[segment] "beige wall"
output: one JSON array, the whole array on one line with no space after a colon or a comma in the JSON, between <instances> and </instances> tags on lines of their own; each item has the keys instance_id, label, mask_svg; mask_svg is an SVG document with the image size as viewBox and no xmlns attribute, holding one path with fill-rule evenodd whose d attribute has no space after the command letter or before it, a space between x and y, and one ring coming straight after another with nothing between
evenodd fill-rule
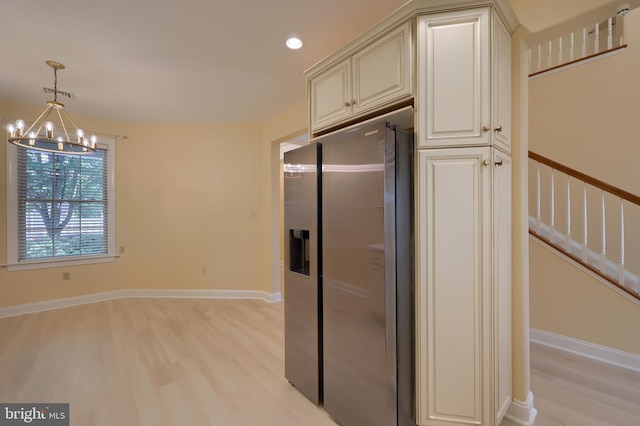
<instances>
[{"instance_id":1,"label":"beige wall","mask_svg":"<svg viewBox=\"0 0 640 426\"><path fill-rule=\"evenodd\" d=\"M264 257L260 246L263 211L261 185L263 174L262 125L258 123L218 124L130 124L107 122L73 114L74 118L86 128L114 134L126 134L130 139L117 142L116 196L117 218L117 245L125 247L126 253L113 263L13 272L0 268L0 307L126 288L167 289L268 289L264 283ZM3 143L0 147L0 230L0 263L6 263L6 147ZM40 109L0 101L0 117L35 117ZM71 281L62 281L62 271L71 271Z\"/></svg>"},{"instance_id":2,"label":"beige wall","mask_svg":"<svg viewBox=\"0 0 640 426\"><path fill-rule=\"evenodd\" d=\"M259 268L260 160L260 125L243 123L239 124L189 124L131 125L128 130L129 139L118 146L118 177L122 182L118 199L125 204L124 213L127 219L124 236L127 249L127 287L135 288L255 289Z\"/></svg>"},{"instance_id":3,"label":"beige wall","mask_svg":"<svg viewBox=\"0 0 640 426\"><path fill-rule=\"evenodd\" d=\"M640 332L638 328L640 321L640 310L639 306L605 285L591 275L567 261L535 241L530 241L530 280L531 326L534 328L640 355Z\"/></svg>"},{"instance_id":4,"label":"beige wall","mask_svg":"<svg viewBox=\"0 0 640 426\"><path fill-rule=\"evenodd\" d=\"M640 194L640 181L637 177L637 160L640 156L640 145L637 141L637 101L640 97L640 85L636 82L640 65L640 9L634 9L625 18L625 38L629 46L623 53L531 80L529 86L529 146L531 150L575 169L633 193ZM532 243L530 263L531 327L640 354L637 327L631 328L628 324L637 324L640 309L604 285L540 248ZM627 256L636 256L640 251L637 229L629 228L629 223L640 223L628 212ZM607 237L610 254L618 257L619 226L612 226ZM600 218L599 203L589 203L588 212L592 220ZM599 233L590 231L593 249L601 247ZM579 220L574 220L572 227L578 238L581 234ZM611 218L619 217L619 211L612 207L608 209ZM566 229L565 221L561 213L558 217L560 228ZM566 188L566 181L560 177L556 188ZM530 213L535 214L533 203L530 197ZM543 199L543 216L548 208ZM560 198L558 207L562 210L564 201ZM627 263L638 263L627 257ZM566 197L566 192L559 192L560 197Z\"/></svg>"}]
</instances>

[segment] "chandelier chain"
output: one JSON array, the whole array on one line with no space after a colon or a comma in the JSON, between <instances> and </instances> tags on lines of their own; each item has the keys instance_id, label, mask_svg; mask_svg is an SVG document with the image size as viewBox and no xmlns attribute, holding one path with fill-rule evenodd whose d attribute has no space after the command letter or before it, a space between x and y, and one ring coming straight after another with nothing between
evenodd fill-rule
<instances>
[{"instance_id":1,"label":"chandelier chain","mask_svg":"<svg viewBox=\"0 0 640 426\"><path fill-rule=\"evenodd\" d=\"M57 102L57 93L58 95L57 86L57 69L58 68L54 67L54 102Z\"/></svg>"}]
</instances>

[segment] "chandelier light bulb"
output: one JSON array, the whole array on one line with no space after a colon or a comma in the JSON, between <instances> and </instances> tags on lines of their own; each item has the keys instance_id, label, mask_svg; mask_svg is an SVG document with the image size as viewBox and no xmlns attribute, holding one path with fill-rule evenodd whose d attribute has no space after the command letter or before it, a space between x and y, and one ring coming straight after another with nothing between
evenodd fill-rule
<instances>
[{"instance_id":1,"label":"chandelier light bulb","mask_svg":"<svg viewBox=\"0 0 640 426\"><path fill-rule=\"evenodd\" d=\"M7 126L7 131L9 132L10 136L11 137L15 137L15 133L16 129L14 125L15 124L10 124L8 125Z\"/></svg>"},{"instance_id":2,"label":"chandelier light bulb","mask_svg":"<svg viewBox=\"0 0 640 426\"><path fill-rule=\"evenodd\" d=\"M77 129L77 131L78 143L84 145L84 131L81 129Z\"/></svg>"},{"instance_id":3,"label":"chandelier light bulb","mask_svg":"<svg viewBox=\"0 0 640 426\"><path fill-rule=\"evenodd\" d=\"M46 136L47 138L52 139L53 137L53 123L51 122L46 122L45 124Z\"/></svg>"},{"instance_id":4,"label":"chandelier light bulb","mask_svg":"<svg viewBox=\"0 0 640 426\"><path fill-rule=\"evenodd\" d=\"M91 148L95 150L97 141L97 137L94 135L92 135L90 139L91 139Z\"/></svg>"},{"instance_id":5,"label":"chandelier light bulb","mask_svg":"<svg viewBox=\"0 0 640 426\"><path fill-rule=\"evenodd\" d=\"M22 137L24 133L25 123L24 121L19 119L19 120L16 121L16 134L18 137Z\"/></svg>"},{"instance_id":6,"label":"chandelier light bulb","mask_svg":"<svg viewBox=\"0 0 640 426\"><path fill-rule=\"evenodd\" d=\"M34 133L33 131L29 133L29 141L28 143L30 147L36 146L35 145L35 140L36 136L37 136L35 132Z\"/></svg>"}]
</instances>

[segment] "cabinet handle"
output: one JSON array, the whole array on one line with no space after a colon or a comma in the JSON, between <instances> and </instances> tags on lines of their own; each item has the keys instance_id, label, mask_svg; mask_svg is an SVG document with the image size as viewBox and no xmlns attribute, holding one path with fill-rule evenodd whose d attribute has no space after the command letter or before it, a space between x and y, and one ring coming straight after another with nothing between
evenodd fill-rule
<instances>
[{"instance_id":1,"label":"cabinet handle","mask_svg":"<svg viewBox=\"0 0 640 426\"><path fill-rule=\"evenodd\" d=\"M351 103L349 101L345 101L344 106L347 107L351 106Z\"/></svg>"},{"instance_id":2,"label":"cabinet handle","mask_svg":"<svg viewBox=\"0 0 640 426\"><path fill-rule=\"evenodd\" d=\"M483 161L483 163L486 167L487 166L491 164L491 160L487 159Z\"/></svg>"},{"instance_id":3,"label":"cabinet handle","mask_svg":"<svg viewBox=\"0 0 640 426\"><path fill-rule=\"evenodd\" d=\"M495 162L495 165L498 166L502 166L503 164L503 160L499 160Z\"/></svg>"},{"instance_id":4,"label":"cabinet handle","mask_svg":"<svg viewBox=\"0 0 640 426\"><path fill-rule=\"evenodd\" d=\"M501 132L502 130L502 126L500 125L499 127L495 128L496 133L497 132Z\"/></svg>"},{"instance_id":5,"label":"cabinet handle","mask_svg":"<svg viewBox=\"0 0 640 426\"><path fill-rule=\"evenodd\" d=\"M491 129L491 127L489 126L483 126L483 131L486 132L490 131Z\"/></svg>"},{"instance_id":6,"label":"cabinet handle","mask_svg":"<svg viewBox=\"0 0 640 426\"><path fill-rule=\"evenodd\" d=\"M351 100L351 105L355 105L356 104L356 100L354 99Z\"/></svg>"}]
</instances>

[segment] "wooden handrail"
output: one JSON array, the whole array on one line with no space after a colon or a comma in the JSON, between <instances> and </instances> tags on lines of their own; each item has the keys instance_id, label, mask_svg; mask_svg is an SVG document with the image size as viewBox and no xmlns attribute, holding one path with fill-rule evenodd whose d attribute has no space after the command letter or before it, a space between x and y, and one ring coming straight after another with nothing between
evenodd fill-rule
<instances>
[{"instance_id":1,"label":"wooden handrail","mask_svg":"<svg viewBox=\"0 0 640 426\"><path fill-rule=\"evenodd\" d=\"M532 160L537 161L563 173L610 193L618 197L640 206L640 196L631 193L592 177L571 168L563 165L529 150L528 155Z\"/></svg>"}]
</instances>

